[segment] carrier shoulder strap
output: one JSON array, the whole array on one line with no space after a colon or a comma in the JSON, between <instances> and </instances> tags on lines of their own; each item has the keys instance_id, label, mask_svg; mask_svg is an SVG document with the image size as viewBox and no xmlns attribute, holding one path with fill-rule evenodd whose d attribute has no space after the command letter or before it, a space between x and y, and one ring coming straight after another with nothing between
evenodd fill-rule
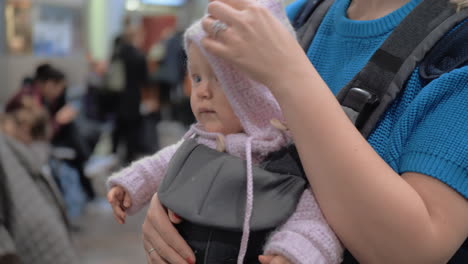
<instances>
[{"instance_id":1,"label":"carrier shoulder strap","mask_svg":"<svg viewBox=\"0 0 468 264\"><path fill-rule=\"evenodd\" d=\"M367 64L338 94L337 98L346 113L365 138L370 135L382 115L388 108L401 91L407 78L430 50L444 35L456 25L468 17L468 9L462 9L458 13L449 1L433 0L424 0L401 22L373 55ZM318 0L308 2L294 20L299 40L303 48L307 50L321 21L333 0ZM303 18L308 15L307 19Z\"/></svg>"},{"instance_id":2,"label":"carrier shoulder strap","mask_svg":"<svg viewBox=\"0 0 468 264\"><path fill-rule=\"evenodd\" d=\"M416 7L391 34L374 54L366 66L338 93L337 98L345 111L366 139L377 124L381 116L388 108L401 91L408 77L429 51L443 36L457 24L468 17L468 10L456 11L449 1L433 0L425 0Z\"/></svg>"},{"instance_id":3,"label":"carrier shoulder strap","mask_svg":"<svg viewBox=\"0 0 468 264\"><path fill-rule=\"evenodd\" d=\"M323 18L332 4L333 4L334 0L308 0L305 4L301 10L296 16L292 22L293 27L295 28L298 40L301 46L306 52L311 43L320 24Z\"/></svg>"}]
</instances>

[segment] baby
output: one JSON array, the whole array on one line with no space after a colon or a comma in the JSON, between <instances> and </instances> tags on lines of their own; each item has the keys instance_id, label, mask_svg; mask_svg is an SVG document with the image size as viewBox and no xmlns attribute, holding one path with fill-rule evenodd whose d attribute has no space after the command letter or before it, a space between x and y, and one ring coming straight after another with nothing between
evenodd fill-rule
<instances>
[{"instance_id":1,"label":"baby","mask_svg":"<svg viewBox=\"0 0 468 264\"><path fill-rule=\"evenodd\" d=\"M196 255L196 263L258 263L259 254L284 258L293 263L340 263L343 250L338 240L324 219L307 185L297 152L282 124L283 117L279 106L267 87L255 82L223 61L204 50L200 42L205 35L199 20L185 32L185 46L188 57L188 69L192 84L191 107L197 121L180 142L163 149L154 155L140 160L112 176L108 181L108 199L119 223L124 223L126 214L133 214L149 202L153 194L157 192L161 203L185 221L176 226ZM269 0L262 0L261 4L265 6L293 32L280 2Z\"/></svg>"}]
</instances>

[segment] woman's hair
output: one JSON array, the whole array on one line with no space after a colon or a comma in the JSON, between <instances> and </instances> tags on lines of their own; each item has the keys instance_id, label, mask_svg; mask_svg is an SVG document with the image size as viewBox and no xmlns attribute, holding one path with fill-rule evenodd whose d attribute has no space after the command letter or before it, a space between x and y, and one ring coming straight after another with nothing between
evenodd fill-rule
<instances>
[{"instance_id":1,"label":"woman's hair","mask_svg":"<svg viewBox=\"0 0 468 264\"><path fill-rule=\"evenodd\" d=\"M450 0L451 3L455 4L458 11L464 8L468 7L468 0Z\"/></svg>"},{"instance_id":2,"label":"woman's hair","mask_svg":"<svg viewBox=\"0 0 468 264\"><path fill-rule=\"evenodd\" d=\"M63 72L55 68L49 64L45 63L40 65L36 68L36 70L34 78L35 81L53 81L57 82L65 80L65 76Z\"/></svg>"}]
</instances>

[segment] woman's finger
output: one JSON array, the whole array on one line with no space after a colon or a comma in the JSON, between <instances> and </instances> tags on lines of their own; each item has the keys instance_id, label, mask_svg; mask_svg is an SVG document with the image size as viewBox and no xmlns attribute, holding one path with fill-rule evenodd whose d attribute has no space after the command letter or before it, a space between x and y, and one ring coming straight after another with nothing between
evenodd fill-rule
<instances>
[{"instance_id":1,"label":"woman's finger","mask_svg":"<svg viewBox=\"0 0 468 264\"><path fill-rule=\"evenodd\" d=\"M146 219L143 225L143 239L150 245L147 249L147 253L150 248L154 248L158 255L162 258L166 260L170 263L179 264L186 264L187 262L172 248L162 239L160 235Z\"/></svg>"},{"instance_id":2,"label":"woman's finger","mask_svg":"<svg viewBox=\"0 0 468 264\"><path fill-rule=\"evenodd\" d=\"M237 10L242 10L252 3L252 0L214 0L209 2L211 3L209 4L219 2L227 5Z\"/></svg>"},{"instance_id":3,"label":"woman's finger","mask_svg":"<svg viewBox=\"0 0 468 264\"><path fill-rule=\"evenodd\" d=\"M168 210L168 214L170 221L174 224L178 224L182 222L183 220L176 214L172 211L170 210Z\"/></svg>"},{"instance_id":4,"label":"woman's finger","mask_svg":"<svg viewBox=\"0 0 468 264\"><path fill-rule=\"evenodd\" d=\"M287 259L282 256L275 256L270 263L271 264L292 264Z\"/></svg>"},{"instance_id":5,"label":"woman's finger","mask_svg":"<svg viewBox=\"0 0 468 264\"><path fill-rule=\"evenodd\" d=\"M268 264L273 260L274 256L270 255L260 255L259 258L260 263L263 264Z\"/></svg>"},{"instance_id":6,"label":"woman's finger","mask_svg":"<svg viewBox=\"0 0 468 264\"><path fill-rule=\"evenodd\" d=\"M210 16L211 18L216 19L220 19L225 23L228 25L233 25L238 23L239 18L241 14L240 11L235 9L229 5L219 1L211 2L208 6L207 12Z\"/></svg>"},{"instance_id":7,"label":"woman's finger","mask_svg":"<svg viewBox=\"0 0 468 264\"><path fill-rule=\"evenodd\" d=\"M185 241L180 235L174 226L170 221L166 211L161 204L156 193L152 199L149 210L148 211L147 218L153 227L161 237L162 240L166 243L180 255L185 260L195 260L195 255L191 249Z\"/></svg>"},{"instance_id":8,"label":"woman's finger","mask_svg":"<svg viewBox=\"0 0 468 264\"><path fill-rule=\"evenodd\" d=\"M214 55L219 57L224 58L230 54L230 51L224 44L217 40L210 37L206 37L201 40L201 43L203 47L203 48Z\"/></svg>"},{"instance_id":9,"label":"woman's finger","mask_svg":"<svg viewBox=\"0 0 468 264\"><path fill-rule=\"evenodd\" d=\"M170 261L170 257L183 260L189 263L195 263L195 258L194 253L178 232L170 221L166 211L161 204L156 193L152 199L143 227L143 234L151 243L155 247L157 242L163 248L158 252L162 257Z\"/></svg>"},{"instance_id":10,"label":"woman's finger","mask_svg":"<svg viewBox=\"0 0 468 264\"><path fill-rule=\"evenodd\" d=\"M144 248L146 253L145 253L147 260L148 264L152 264L167 263L165 260L160 257L157 251L158 250L153 250L153 248L150 243L146 240L144 240Z\"/></svg>"},{"instance_id":11,"label":"woman's finger","mask_svg":"<svg viewBox=\"0 0 468 264\"><path fill-rule=\"evenodd\" d=\"M225 37L232 33L228 32L226 32L230 30L229 26L226 25L226 28L222 29L218 29L216 33L214 26L217 20L210 17L205 17L202 21L202 26L203 30L207 33L207 36L219 42L224 42Z\"/></svg>"}]
</instances>

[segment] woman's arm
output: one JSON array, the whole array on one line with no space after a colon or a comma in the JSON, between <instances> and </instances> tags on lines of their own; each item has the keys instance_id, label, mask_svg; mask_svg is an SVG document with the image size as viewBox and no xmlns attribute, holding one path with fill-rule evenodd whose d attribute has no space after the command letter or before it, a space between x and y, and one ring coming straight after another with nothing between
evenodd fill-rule
<instances>
[{"instance_id":1,"label":"woman's arm","mask_svg":"<svg viewBox=\"0 0 468 264\"><path fill-rule=\"evenodd\" d=\"M468 202L454 190L440 182L427 176L415 173L404 173L402 178L388 166L353 126L344 113L332 94L320 78L311 65L308 65L309 75L297 73L297 77L287 78L273 86L296 144L309 180L323 211L329 222L345 245L357 259L365 263L445 263L466 238L468 231ZM316 87L292 92L290 87Z\"/></svg>"},{"instance_id":2,"label":"woman's arm","mask_svg":"<svg viewBox=\"0 0 468 264\"><path fill-rule=\"evenodd\" d=\"M330 90L310 63L299 46L265 9L243 0L221 0L210 4L208 11L213 16L204 20L204 30L210 32L214 19L221 18L230 28L216 35L216 39L209 37L204 40L205 48L239 67L253 78L267 85L279 101L299 152L310 183L326 218L344 244L361 263L445 263L468 235L468 202L454 190L436 180L420 174L406 173L401 177L381 158L353 126ZM264 67L272 64L276 67Z\"/></svg>"},{"instance_id":3,"label":"woman's arm","mask_svg":"<svg viewBox=\"0 0 468 264\"><path fill-rule=\"evenodd\" d=\"M146 204L149 202L153 194L156 193L158 187L166 173L168 166L170 160L182 142L182 140L177 143L169 146L148 157L143 158L133 163L128 167L112 175L107 182L107 186L109 189L114 186L118 185L124 188L130 196L132 202L131 206L128 210L128 214L134 214Z\"/></svg>"}]
</instances>

